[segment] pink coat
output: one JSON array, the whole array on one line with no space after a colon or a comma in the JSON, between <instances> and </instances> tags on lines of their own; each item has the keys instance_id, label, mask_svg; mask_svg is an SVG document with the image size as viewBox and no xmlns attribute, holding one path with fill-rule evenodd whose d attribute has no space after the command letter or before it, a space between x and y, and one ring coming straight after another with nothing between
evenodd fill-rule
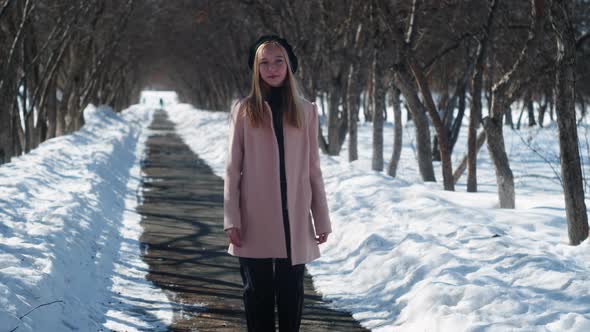
<instances>
[{"instance_id":1,"label":"pink coat","mask_svg":"<svg viewBox=\"0 0 590 332\"><path fill-rule=\"evenodd\" d=\"M255 128L251 127L247 118L238 115L239 101L232 109L230 117L230 129L224 187L224 230L234 227L240 228L241 248L230 244L228 251L233 256L256 258L287 258L281 203L278 145L272 124ZM318 114L315 104L303 100L304 125L300 130L284 122L284 136L285 168L287 183L287 201L289 218L292 260L292 265L310 262L320 256L318 245L314 234L331 233L331 228L326 197L320 165L318 142ZM270 106L266 103L269 120L273 120Z\"/></svg>"}]
</instances>

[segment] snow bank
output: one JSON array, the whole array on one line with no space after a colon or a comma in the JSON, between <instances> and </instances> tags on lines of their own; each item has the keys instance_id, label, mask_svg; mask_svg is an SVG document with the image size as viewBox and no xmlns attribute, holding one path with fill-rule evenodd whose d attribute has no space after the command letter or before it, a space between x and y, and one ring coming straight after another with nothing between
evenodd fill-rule
<instances>
[{"instance_id":1,"label":"snow bank","mask_svg":"<svg viewBox=\"0 0 590 332\"><path fill-rule=\"evenodd\" d=\"M138 239L141 233L140 218L134 211L140 177L139 166L145 138L142 130L151 120L152 110L136 106L117 114L105 107L85 109L85 125L78 132L46 141L30 153L0 167L0 286L0 325L5 332L18 327L18 331L64 331L68 330L95 331L107 328L124 328L129 331L140 329L156 330L162 327L171 320L170 306L165 295L144 279L148 267L141 261Z\"/></svg>"}]
</instances>

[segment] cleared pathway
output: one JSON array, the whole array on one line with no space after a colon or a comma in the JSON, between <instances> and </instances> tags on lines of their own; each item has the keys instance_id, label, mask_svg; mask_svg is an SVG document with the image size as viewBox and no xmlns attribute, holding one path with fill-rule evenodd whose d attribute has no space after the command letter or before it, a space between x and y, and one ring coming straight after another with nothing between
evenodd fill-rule
<instances>
[{"instance_id":1,"label":"cleared pathway","mask_svg":"<svg viewBox=\"0 0 590 332\"><path fill-rule=\"evenodd\" d=\"M242 283L240 278L238 260L226 253L227 241L223 232L223 179L215 175L206 163L193 153L174 131L174 124L168 120L165 112L160 110L155 113L150 129L155 133L147 139L146 157L142 162L142 169L145 175L142 188L143 200L137 211L142 215L143 234L140 240L144 249L144 260L151 268L147 278L165 290L171 300L182 305L183 310L175 312L170 331L246 331L246 326L241 294ZM310 276L306 273L304 309L301 331L366 331L347 313L330 310L313 288Z\"/></svg>"}]
</instances>

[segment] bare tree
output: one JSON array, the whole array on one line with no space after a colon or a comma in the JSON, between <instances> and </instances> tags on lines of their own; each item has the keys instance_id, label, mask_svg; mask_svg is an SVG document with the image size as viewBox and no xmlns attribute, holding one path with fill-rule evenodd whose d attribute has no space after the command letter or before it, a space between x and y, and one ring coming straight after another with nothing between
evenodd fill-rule
<instances>
[{"instance_id":1,"label":"bare tree","mask_svg":"<svg viewBox=\"0 0 590 332\"><path fill-rule=\"evenodd\" d=\"M540 39L543 27L544 17L543 12L538 10L536 6L541 6L542 0L530 0L531 22L527 39L523 48L520 53L518 58L510 70L503 75L499 82L494 85L492 89L492 97L490 109L490 116L483 119L483 123L487 138L487 144L490 155L494 163L499 199L501 208L515 208L514 180L505 149L505 145L503 135L502 120L520 91L524 84L524 77L523 73L530 73L538 40Z\"/></svg>"},{"instance_id":2,"label":"bare tree","mask_svg":"<svg viewBox=\"0 0 590 332\"><path fill-rule=\"evenodd\" d=\"M133 9L134 0L128 0L123 3L117 1L63 0L27 0L23 1L4 1L0 6L0 46L0 106L0 117L3 121L0 131L0 162L9 162L11 157L31 150L44 140L79 129L83 124L82 111L99 91L98 77L116 68L121 73L134 64L124 61L117 64L114 60L118 54L125 52L118 43L124 34L126 23ZM129 94L118 98L119 104L129 105ZM129 86L121 86L120 93L130 92Z\"/></svg>"},{"instance_id":3,"label":"bare tree","mask_svg":"<svg viewBox=\"0 0 590 332\"><path fill-rule=\"evenodd\" d=\"M590 96L590 11L585 0L574 0L569 18L574 30L574 70L577 74L572 106L554 96L555 80L567 56L555 65L555 34L544 30L545 19L538 9L544 3L563 4L556 0L534 0L515 2L493 0L459 1L372 0L312 1L286 2L279 0L181 0L175 1L5 0L0 2L0 163L35 147L43 140L78 130L83 124L83 110L88 103L109 104L119 110L134 102L143 88L171 88L177 90L182 100L206 109L228 109L232 100L247 93L250 72L246 64L247 47L260 35L274 33L287 37L300 57L299 77L306 99L327 99L324 133L318 133L324 153L339 154L347 135L350 162L358 158L357 133L358 114L363 103L372 106L363 108L373 125L374 169L383 170L383 123L387 121L385 109L386 90L394 108L394 148L387 172L395 177L401 151L401 106L397 93L401 94L415 129L418 169L424 181L435 181L433 159L441 159L444 188L451 190L461 174L468 168L468 191L477 191L476 153L486 140L495 168L501 207L514 207L514 183L503 141L503 123L511 120L510 106L517 101L528 105L529 122L536 119L541 127L547 115L553 120L553 109L562 118L563 109L579 106L584 117ZM460 131L467 102L471 103L467 155L452 174L451 156ZM431 125L436 137L431 141ZM482 121L485 130L478 130ZM26 105L20 113L19 105Z\"/></svg>"}]
</instances>

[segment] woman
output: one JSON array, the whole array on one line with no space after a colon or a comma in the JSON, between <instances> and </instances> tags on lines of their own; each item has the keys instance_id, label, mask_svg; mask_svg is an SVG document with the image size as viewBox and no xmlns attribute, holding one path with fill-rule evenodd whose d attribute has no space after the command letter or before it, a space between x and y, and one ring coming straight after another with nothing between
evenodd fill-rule
<instances>
[{"instance_id":1,"label":"woman","mask_svg":"<svg viewBox=\"0 0 590 332\"><path fill-rule=\"evenodd\" d=\"M318 116L315 105L303 99L299 94L294 76L299 62L286 40L277 36L263 36L250 48L249 65L252 70L251 94L234 105L231 114L224 192L224 229L230 242L228 253L239 257L240 269L244 287L243 295L247 321L248 331L264 332L275 330L274 310L276 301L278 307L280 331L299 331L303 302L303 283L305 264L320 256L318 245L326 241L331 230L327 204L320 164L317 138Z\"/></svg>"}]
</instances>

